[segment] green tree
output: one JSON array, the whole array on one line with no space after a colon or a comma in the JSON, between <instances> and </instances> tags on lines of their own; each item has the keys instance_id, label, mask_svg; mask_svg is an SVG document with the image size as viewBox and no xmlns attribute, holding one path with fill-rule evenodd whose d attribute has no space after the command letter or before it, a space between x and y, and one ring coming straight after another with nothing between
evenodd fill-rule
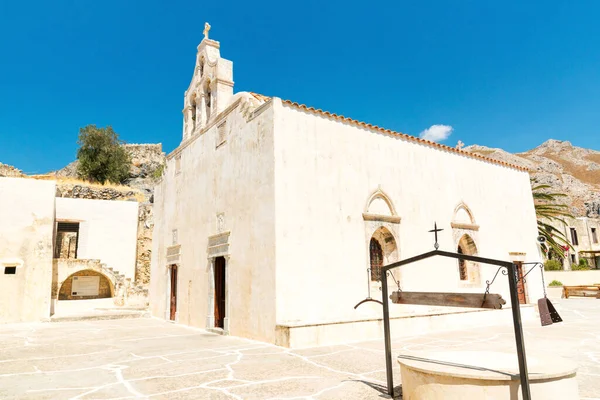
<instances>
[{"instance_id":1,"label":"green tree","mask_svg":"<svg viewBox=\"0 0 600 400\"><path fill-rule=\"evenodd\" d=\"M88 125L80 129L79 133L77 157L79 161L77 171L79 177L94 182L104 183L108 182L115 183L121 183L128 177L131 161L128 153L122 145L123 143L119 138L118 134L109 126L105 128L99 128L94 125Z\"/></svg>"},{"instance_id":2,"label":"green tree","mask_svg":"<svg viewBox=\"0 0 600 400\"><path fill-rule=\"evenodd\" d=\"M538 185L533 181L534 185L532 188L539 235L544 237L546 241L540 245L543 251L547 256L550 251L563 259L565 255L565 247L573 249L562 231L558 229L553 225L557 223L566 225L565 218L574 218L570 212L568 205L560 202L560 198L565 197L565 194L549 192L550 185Z\"/></svg>"}]
</instances>

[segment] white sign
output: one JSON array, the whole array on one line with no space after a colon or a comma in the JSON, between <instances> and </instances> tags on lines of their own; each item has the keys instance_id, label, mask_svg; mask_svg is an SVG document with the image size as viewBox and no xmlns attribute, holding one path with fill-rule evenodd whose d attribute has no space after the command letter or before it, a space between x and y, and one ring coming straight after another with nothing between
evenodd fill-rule
<instances>
[{"instance_id":1,"label":"white sign","mask_svg":"<svg viewBox=\"0 0 600 400\"><path fill-rule=\"evenodd\" d=\"M76 276L72 278L72 296L97 296L99 293L100 276Z\"/></svg>"}]
</instances>

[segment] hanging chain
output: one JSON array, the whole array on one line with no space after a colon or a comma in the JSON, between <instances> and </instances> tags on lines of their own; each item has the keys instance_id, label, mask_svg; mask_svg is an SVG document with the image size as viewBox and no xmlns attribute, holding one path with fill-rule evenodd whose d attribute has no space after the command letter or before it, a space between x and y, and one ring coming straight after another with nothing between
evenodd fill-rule
<instances>
[{"instance_id":1,"label":"hanging chain","mask_svg":"<svg viewBox=\"0 0 600 400\"><path fill-rule=\"evenodd\" d=\"M368 277L367 282L368 280L367 288L368 286L368 297L370 300L371 296L371 280L370 282L371 276L371 268L367 268L367 273Z\"/></svg>"},{"instance_id":2,"label":"hanging chain","mask_svg":"<svg viewBox=\"0 0 600 400\"><path fill-rule=\"evenodd\" d=\"M547 297L546 290L546 288L544 276L544 265L540 263L540 270L542 278L543 292L545 298Z\"/></svg>"}]
</instances>

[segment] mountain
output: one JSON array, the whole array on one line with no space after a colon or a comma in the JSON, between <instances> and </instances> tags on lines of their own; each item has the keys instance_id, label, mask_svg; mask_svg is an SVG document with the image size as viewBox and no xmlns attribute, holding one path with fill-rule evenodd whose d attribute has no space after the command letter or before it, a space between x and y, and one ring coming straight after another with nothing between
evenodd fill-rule
<instances>
[{"instance_id":1,"label":"mountain","mask_svg":"<svg viewBox=\"0 0 600 400\"><path fill-rule=\"evenodd\" d=\"M573 146L570 142L550 139L534 149L522 153L512 154L501 149L493 148L478 145L466 146L463 150L524 167L529 169L532 177L537 184L546 184L551 186L550 191L568 195L563 201L571 206L572 212L575 216L600 217L600 151Z\"/></svg>"}]
</instances>

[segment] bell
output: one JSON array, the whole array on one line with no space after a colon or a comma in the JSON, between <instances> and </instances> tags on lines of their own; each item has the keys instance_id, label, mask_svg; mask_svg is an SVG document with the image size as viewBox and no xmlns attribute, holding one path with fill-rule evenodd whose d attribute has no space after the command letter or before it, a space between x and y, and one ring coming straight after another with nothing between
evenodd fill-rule
<instances>
[{"instance_id":1,"label":"bell","mask_svg":"<svg viewBox=\"0 0 600 400\"><path fill-rule=\"evenodd\" d=\"M542 326L546 326L555 323L562 322L562 319L558 313L553 305L547 297L545 297L538 300L538 307L540 316L541 324Z\"/></svg>"}]
</instances>

